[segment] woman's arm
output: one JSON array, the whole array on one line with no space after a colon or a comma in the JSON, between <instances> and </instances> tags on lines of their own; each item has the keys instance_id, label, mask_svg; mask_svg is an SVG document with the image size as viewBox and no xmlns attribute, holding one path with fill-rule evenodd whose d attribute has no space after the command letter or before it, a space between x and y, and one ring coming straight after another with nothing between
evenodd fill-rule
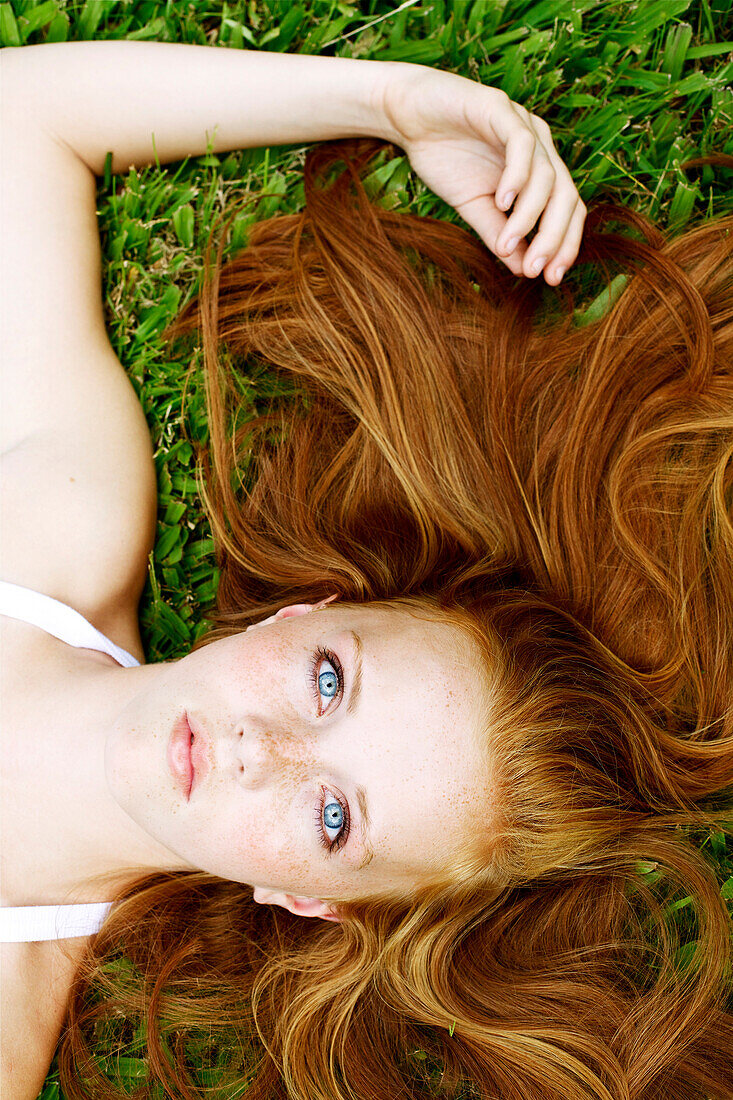
<instances>
[{"instance_id":1,"label":"woman's arm","mask_svg":"<svg viewBox=\"0 0 733 1100\"><path fill-rule=\"evenodd\" d=\"M402 146L430 186L457 209L493 250L508 218L493 197L510 186L520 191L511 217L523 233L542 215L534 250L544 244L555 265L567 267L577 255L583 212L571 179L538 121L496 89L421 65L156 43L84 42L7 49L1 52L2 141L0 329L3 342L0 448L3 452L3 509L14 521L3 525L2 561L6 579L41 589L89 614L102 603L110 607L134 604L143 584L155 519L155 484L149 435L139 403L106 335L101 290L101 254L96 218L96 183L110 150L113 170L204 153L210 142L214 150L365 135L380 137ZM503 260L514 272L521 273L527 247L523 241Z\"/></svg>"},{"instance_id":2,"label":"woman's arm","mask_svg":"<svg viewBox=\"0 0 733 1100\"><path fill-rule=\"evenodd\" d=\"M533 277L543 270L547 281L555 286L577 255L586 211L569 174L554 147L548 125L497 89L424 65L171 44L122 41L56 44L3 51L12 108L71 150L94 174L101 174L107 152L113 151L112 170L204 153L210 141L214 151L366 135L393 142L406 150L412 166L439 196L452 205L513 272ZM537 235L530 248L524 239L540 218Z\"/></svg>"},{"instance_id":3,"label":"woman's arm","mask_svg":"<svg viewBox=\"0 0 733 1100\"><path fill-rule=\"evenodd\" d=\"M67 147L96 175L102 174L106 152L113 152L112 171L121 172L133 164L163 163L205 153L210 139L215 151L370 135L398 141L379 109L381 85L388 71L401 65L397 63L174 44L123 42L80 42L33 46L3 51L3 87L7 111L16 111Z\"/></svg>"},{"instance_id":4,"label":"woman's arm","mask_svg":"<svg viewBox=\"0 0 733 1100\"><path fill-rule=\"evenodd\" d=\"M61 427L71 436L83 421L97 422L109 407L122 410L127 405L119 393L127 383L106 337L101 296L101 258L95 211L95 175L102 173L107 152L113 151L113 170L204 153L210 140L215 150L384 132L373 99L386 63L158 43L84 42L7 49L0 54L2 106L2 288L3 376L1 450L15 447L28 436Z\"/></svg>"},{"instance_id":5,"label":"woman's arm","mask_svg":"<svg viewBox=\"0 0 733 1100\"><path fill-rule=\"evenodd\" d=\"M111 150L113 170L204 153L210 141L214 150L372 134L403 146L436 192L453 204L515 273L522 271L526 245L496 247L501 231L516 226L520 239L545 211L523 273L539 252L551 259L549 281L575 258L582 228L582 204L543 124L495 89L420 65L159 43L119 42L78 42L7 49L0 55L3 113L3 338L6 364L25 363L24 370L5 369L3 448L17 444L27 433L44 429L43 402L55 420L66 413L72 376L64 369L65 393L45 381L59 366L48 358L74 343L73 356L90 353L92 338L100 355L110 357L101 310L99 245L94 214L94 175L102 173L107 152ZM492 195L511 189L520 192L509 222Z\"/></svg>"},{"instance_id":6,"label":"woman's arm","mask_svg":"<svg viewBox=\"0 0 733 1100\"><path fill-rule=\"evenodd\" d=\"M75 607L134 653L135 639L116 632L116 614L124 617L120 630L129 628L144 580L155 528L156 490L150 438L142 409L109 341L104 318L95 174L102 171L107 150L114 150L114 168L203 152L211 135L215 149L380 131L370 115L371 74L381 72L382 64L163 44L90 42L5 49L0 55L2 117L0 203L0 329L2 336L0 431L2 511L0 562L5 579L40 590Z\"/></svg>"},{"instance_id":7,"label":"woman's arm","mask_svg":"<svg viewBox=\"0 0 733 1100\"><path fill-rule=\"evenodd\" d=\"M73 386L73 371L64 370L66 392L47 402L46 419L40 406L58 387L44 385L58 369L58 350L74 344L74 356L88 359L94 345L98 354L108 355L100 289L101 261L95 214L95 176L102 173L107 152L112 150L112 171L205 153L210 140L215 151L381 132L372 104L373 90L384 64L340 59L159 43L117 42L79 42L6 49L0 56L3 160L2 183L2 323L5 370L3 450L68 411L69 386Z\"/></svg>"}]
</instances>

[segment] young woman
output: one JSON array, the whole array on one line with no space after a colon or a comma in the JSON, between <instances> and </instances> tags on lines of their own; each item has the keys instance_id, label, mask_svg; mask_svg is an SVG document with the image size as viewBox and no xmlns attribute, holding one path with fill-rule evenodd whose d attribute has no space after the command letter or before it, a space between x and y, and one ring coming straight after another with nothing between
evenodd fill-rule
<instances>
[{"instance_id":1,"label":"young woman","mask_svg":"<svg viewBox=\"0 0 733 1100\"><path fill-rule=\"evenodd\" d=\"M147 1053L154 1080L183 1097L200 1085L173 1035L183 1028L222 1029L234 1083L255 1072L248 1096L415 1096L421 1067L406 1060L416 1046L441 1060L446 1089L467 1078L501 1097L729 1096L733 1071L719 1039L733 1035L722 1001L729 949L727 913L706 865L670 828L707 818L699 806L731 782L730 622L733 540L730 527L731 255L721 227L697 231L682 246L591 237L587 254L648 262L601 326L537 325L528 275L556 286L577 254L586 212L542 122L495 90L420 66L134 43L83 43L3 53L4 573L3 852L3 1086L11 1098L37 1095L67 1016L59 1060L66 1095L111 1095L85 1054L93 1022L118 1008L147 1017ZM93 183L111 147L114 169L203 152L212 133L214 149L353 137L309 152L305 213L255 225L247 250L207 276L201 299L185 309L170 335L202 330L212 435L202 480L223 567L214 632L184 660L145 666L136 615L155 518L155 482L143 413L106 339L101 310ZM462 214L508 271L459 228L372 208L357 177L377 146L371 136L399 144L426 183ZM680 975L661 910L638 866L651 860L683 880L698 914L700 966ZM237 423L237 369L260 359L299 378L305 398L253 423ZM246 452L257 460L250 486L235 488L234 469ZM136 979L108 964L122 946ZM343 155L347 169L327 188L322 181ZM241 1053L248 1037L259 1043L259 1064Z\"/></svg>"}]
</instances>

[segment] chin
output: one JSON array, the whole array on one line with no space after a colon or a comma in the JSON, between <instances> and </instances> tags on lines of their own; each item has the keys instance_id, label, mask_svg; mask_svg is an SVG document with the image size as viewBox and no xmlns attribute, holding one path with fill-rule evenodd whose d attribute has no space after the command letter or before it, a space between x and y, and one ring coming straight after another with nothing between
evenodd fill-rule
<instances>
[{"instance_id":1,"label":"chin","mask_svg":"<svg viewBox=\"0 0 733 1100\"><path fill-rule=\"evenodd\" d=\"M141 761L132 736L128 732L115 727L109 733L105 741L104 756L104 769L107 786L113 798L133 819L142 824L135 809L152 797L153 793L150 787L150 768L145 769L141 767Z\"/></svg>"}]
</instances>

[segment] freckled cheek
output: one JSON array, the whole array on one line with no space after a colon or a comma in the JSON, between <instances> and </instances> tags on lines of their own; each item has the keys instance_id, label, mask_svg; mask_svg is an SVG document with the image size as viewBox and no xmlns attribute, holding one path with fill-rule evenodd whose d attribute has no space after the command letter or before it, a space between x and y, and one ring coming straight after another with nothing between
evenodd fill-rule
<instances>
[{"instance_id":1,"label":"freckled cheek","mask_svg":"<svg viewBox=\"0 0 733 1100\"><path fill-rule=\"evenodd\" d=\"M307 893L312 884L312 861L296 848L289 844L279 844L262 834L255 843L249 844L244 840L230 847L227 857L231 864L231 876L256 885L282 889L288 892Z\"/></svg>"},{"instance_id":2,"label":"freckled cheek","mask_svg":"<svg viewBox=\"0 0 733 1100\"><path fill-rule=\"evenodd\" d=\"M213 872L242 881L265 885L297 886L308 882L313 854L307 848L307 830L314 812L309 817L303 796L281 791L274 794L263 792L258 795L245 791L226 819L213 827L208 839L210 867L219 866L222 870Z\"/></svg>"},{"instance_id":3,"label":"freckled cheek","mask_svg":"<svg viewBox=\"0 0 733 1100\"><path fill-rule=\"evenodd\" d=\"M268 638L266 634L255 631L245 636L238 635L204 648L197 653L198 661L193 673L201 684L215 684L218 699L227 712L227 717L236 722L248 713L266 711L278 701L281 690L279 686L283 671L289 669L293 662L292 641Z\"/></svg>"}]
</instances>

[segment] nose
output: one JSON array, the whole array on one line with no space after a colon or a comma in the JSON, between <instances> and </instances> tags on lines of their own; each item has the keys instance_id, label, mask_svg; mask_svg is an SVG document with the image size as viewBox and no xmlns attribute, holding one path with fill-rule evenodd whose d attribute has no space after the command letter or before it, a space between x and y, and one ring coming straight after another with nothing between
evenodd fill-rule
<instances>
[{"instance_id":1,"label":"nose","mask_svg":"<svg viewBox=\"0 0 733 1100\"><path fill-rule=\"evenodd\" d=\"M254 722L247 722L237 726L235 742L235 771L240 782L250 788L254 789L265 785L274 778L301 773L308 762L312 762L312 750L309 746L307 737L292 730L281 729L271 725L264 729Z\"/></svg>"},{"instance_id":2,"label":"nose","mask_svg":"<svg viewBox=\"0 0 733 1100\"><path fill-rule=\"evenodd\" d=\"M264 748L261 736L251 731L246 731L240 727L236 732L235 755L235 767L239 777L247 785L253 787L260 786L264 779L266 768L266 762Z\"/></svg>"}]
</instances>

